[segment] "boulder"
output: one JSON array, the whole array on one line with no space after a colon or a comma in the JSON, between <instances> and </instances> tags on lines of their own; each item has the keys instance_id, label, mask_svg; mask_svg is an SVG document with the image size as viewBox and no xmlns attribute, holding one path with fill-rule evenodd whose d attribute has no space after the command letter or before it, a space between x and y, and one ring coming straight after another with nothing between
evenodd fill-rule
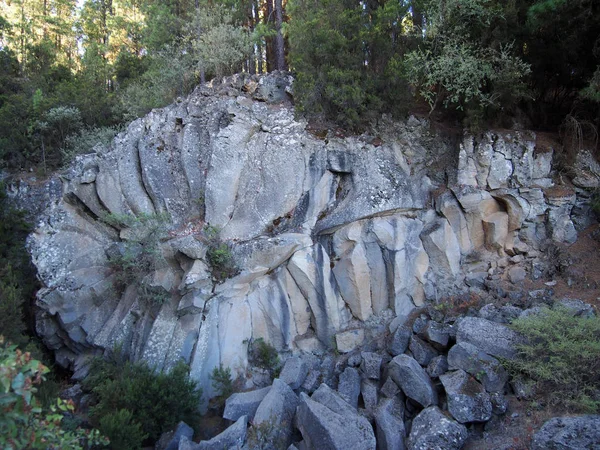
<instances>
[{"instance_id":1,"label":"boulder","mask_svg":"<svg viewBox=\"0 0 600 450\"><path fill-rule=\"evenodd\" d=\"M406 434L404 422L404 403L397 397L393 398L386 398L381 400L376 410L374 415L376 426L377 448L385 450L403 450L406 448L405 443Z\"/></svg>"},{"instance_id":2,"label":"boulder","mask_svg":"<svg viewBox=\"0 0 600 450\"><path fill-rule=\"evenodd\" d=\"M364 406L368 414L371 415L377 407L378 401L378 384L375 380L363 379L361 382L361 394L364 404Z\"/></svg>"},{"instance_id":3,"label":"boulder","mask_svg":"<svg viewBox=\"0 0 600 450\"><path fill-rule=\"evenodd\" d=\"M247 430L248 416L241 416L234 424L230 426L224 431L218 435L207 441L203 441L192 447L192 450L215 450L230 449L234 450L241 449L246 440L247 434Z\"/></svg>"},{"instance_id":4,"label":"boulder","mask_svg":"<svg viewBox=\"0 0 600 450\"><path fill-rule=\"evenodd\" d=\"M464 371L459 370L454 372L448 373L440 376L440 380L447 394L448 410L457 421L461 423L474 422L483 422L489 420L492 414L492 406L489 394L485 390L482 385Z\"/></svg>"},{"instance_id":5,"label":"boulder","mask_svg":"<svg viewBox=\"0 0 600 450\"><path fill-rule=\"evenodd\" d=\"M392 377L388 377L384 383L380 390L380 393L384 396L388 398L394 398L400 391L399 387L396 384L391 378Z\"/></svg>"},{"instance_id":6,"label":"boulder","mask_svg":"<svg viewBox=\"0 0 600 450\"><path fill-rule=\"evenodd\" d=\"M383 359L381 355L373 352L361 352L362 361L360 367L363 373L367 378L376 380L380 379L381 367Z\"/></svg>"},{"instance_id":7,"label":"boulder","mask_svg":"<svg viewBox=\"0 0 600 450\"><path fill-rule=\"evenodd\" d=\"M532 450L552 450L575 449L600 449L600 415L587 415L576 417L557 417L547 420L538 432L534 434L531 446Z\"/></svg>"},{"instance_id":8,"label":"boulder","mask_svg":"<svg viewBox=\"0 0 600 450\"><path fill-rule=\"evenodd\" d=\"M295 357L287 359L282 370L280 374L279 379L286 383L294 390L298 389L304 382L308 374L308 366L301 358Z\"/></svg>"},{"instance_id":9,"label":"boulder","mask_svg":"<svg viewBox=\"0 0 600 450\"><path fill-rule=\"evenodd\" d=\"M409 348L415 360L422 366L427 366L433 358L439 355L431 346L413 334L410 341Z\"/></svg>"},{"instance_id":10,"label":"boulder","mask_svg":"<svg viewBox=\"0 0 600 450\"><path fill-rule=\"evenodd\" d=\"M226 401L223 417L226 419L236 421L243 416L247 416L249 420L252 420L260 404L271 389L271 385L262 389L247 392L237 393L230 396Z\"/></svg>"},{"instance_id":11,"label":"boulder","mask_svg":"<svg viewBox=\"0 0 600 450\"><path fill-rule=\"evenodd\" d=\"M254 416L253 425L258 426L266 423L269 430L268 435L268 440L276 442L285 442L289 446L293 425L293 420L298 402L298 398L289 385L280 379L274 379L271 389L260 404Z\"/></svg>"},{"instance_id":12,"label":"boulder","mask_svg":"<svg viewBox=\"0 0 600 450\"><path fill-rule=\"evenodd\" d=\"M437 378L441 375L448 371L449 366L448 361L446 356L441 355L432 359L428 366L426 370L428 374L431 378Z\"/></svg>"},{"instance_id":13,"label":"boulder","mask_svg":"<svg viewBox=\"0 0 600 450\"><path fill-rule=\"evenodd\" d=\"M402 390L406 396L415 401L424 407L437 404L438 401L437 392L425 370L419 364L415 359L407 355L398 355L389 363L389 370L390 376L393 380Z\"/></svg>"},{"instance_id":14,"label":"boulder","mask_svg":"<svg viewBox=\"0 0 600 450\"><path fill-rule=\"evenodd\" d=\"M447 326L433 320L429 321L421 333L424 338L435 347L441 350L446 348L448 344L449 338L449 334Z\"/></svg>"},{"instance_id":15,"label":"boulder","mask_svg":"<svg viewBox=\"0 0 600 450\"><path fill-rule=\"evenodd\" d=\"M501 393L508 380L508 375L504 368L499 361L480 350L474 345L464 342L459 342L450 349L447 356L449 368L453 370L458 369L463 370L479 380L487 391L491 393L496 392Z\"/></svg>"},{"instance_id":16,"label":"boulder","mask_svg":"<svg viewBox=\"0 0 600 450\"><path fill-rule=\"evenodd\" d=\"M178 450L179 445L180 441L184 438L191 440L194 434L194 430L188 425L183 421L178 424L174 430L163 434L159 440L156 446L157 450Z\"/></svg>"},{"instance_id":17,"label":"boulder","mask_svg":"<svg viewBox=\"0 0 600 450\"><path fill-rule=\"evenodd\" d=\"M346 331L336 334L335 338L337 350L342 353L347 353L355 349L363 343L365 336L364 329L355 329Z\"/></svg>"},{"instance_id":18,"label":"boulder","mask_svg":"<svg viewBox=\"0 0 600 450\"><path fill-rule=\"evenodd\" d=\"M508 272L508 276L510 280L513 284L519 284L525 280L527 274L524 268L523 268L519 266L514 266L510 268Z\"/></svg>"},{"instance_id":19,"label":"boulder","mask_svg":"<svg viewBox=\"0 0 600 450\"><path fill-rule=\"evenodd\" d=\"M404 353L408 346L410 339L412 335L412 331L407 327L401 324L394 332L391 336L387 346L387 350L392 356L396 356Z\"/></svg>"},{"instance_id":20,"label":"boulder","mask_svg":"<svg viewBox=\"0 0 600 450\"><path fill-rule=\"evenodd\" d=\"M467 428L448 417L436 406L432 406L425 409L414 418L411 430L407 443L408 450L457 450L461 449L468 436Z\"/></svg>"},{"instance_id":21,"label":"boulder","mask_svg":"<svg viewBox=\"0 0 600 450\"><path fill-rule=\"evenodd\" d=\"M359 394L360 396L361 384L360 376L356 368L348 367L339 375L338 392L341 397L353 407L357 409Z\"/></svg>"},{"instance_id":22,"label":"boulder","mask_svg":"<svg viewBox=\"0 0 600 450\"><path fill-rule=\"evenodd\" d=\"M513 358L515 355L515 345L523 341L517 333L505 326L485 319L473 317L463 317L458 322L457 339L457 343L466 342L474 345L489 355L504 358Z\"/></svg>"},{"instance_id":23,"label":"boulder","mask_svg":"<svg viewBox=\"0 0 600 450\"><path fill-rule=\"evenodd\" d=\"M323 404L308 397L305 393L301 393L299 405L296 414L296 423L308 448L315 448L326 450L345 450L349 449L370 450L376 450L376 439L371 425L367 419L359 415L347 403L345 408L338 408L340 402L346 403L341 399L329 405Z\"/></svg>"}]
</instances>

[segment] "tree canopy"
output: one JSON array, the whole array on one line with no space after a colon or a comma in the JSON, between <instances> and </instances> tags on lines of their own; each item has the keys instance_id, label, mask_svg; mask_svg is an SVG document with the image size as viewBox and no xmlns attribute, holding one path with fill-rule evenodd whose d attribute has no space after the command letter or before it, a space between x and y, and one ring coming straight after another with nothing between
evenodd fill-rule
<instances>
[{"instance_id":1,"label":"tree canopy","mask_svg":"<svg viewBox=\"0 0 600 450\"><path fill-rule=\"evenodd\" d=\"M244 0L14 0L0 3L0 162L11 168L36 166L42 170L62 165L74 151L74 142L84 143L97 136L110 136L123 123L186 94L200 82L241 70L252 74L287 68L296 74L295 99L298 111L359 130L382 113L401 115L412 109L443 115L446 120L461 121L468 126L507 125L517 114L525 126L556 131L567 117L599 127L600 119L600 3L591 0Z\"/></svg>"}]
</instances>

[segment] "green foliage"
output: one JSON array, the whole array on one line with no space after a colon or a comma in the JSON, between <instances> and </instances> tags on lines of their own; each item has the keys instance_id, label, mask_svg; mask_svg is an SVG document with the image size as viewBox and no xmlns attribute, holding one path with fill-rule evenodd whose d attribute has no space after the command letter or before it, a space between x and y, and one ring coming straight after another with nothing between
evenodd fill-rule
<instances>
[{"instance_id":1,"label":"green foliage","mask_svg":"<svg viewBox=\"0 0 600 450\"><path fill-rule=\"evenodd\" d=\"M405 104L408 97L407 85L400 80L391 62L405 51L405 47L400 37L403 29L402 22L408 11L408 6L399 2L385 1L376 7L372 2L368 6L354 2L331 0L317 2L310 0L289 1L288 8L293 19L287 27L290 44L290 60L297 76L294 88L294 95L300 110L312 114L319 114L351 128L359 128L380 112L397 111L399 105ZM395 37L395 42L389 40L390 35Z\"/></svg>"},{"instance_id":2,"label":"green foliage","mask_svg":"<svg viewBox=\"0 0 600 450\"><path fill-rule=\"evenodd\" d=\"M16 450L24 448L33 449L80 449L109 444L96 430L85 430L78 428L67 430L61 424L65 414L73 412L74 408L72 403L65 402L59 399L44 414L34 395L48 370L42 363L32 358L28 352L22 352L14 346L4 346L4 338L0 336L0 445L3 449Z\"/></svg>"},{"instance_id":3,"label":"green foliage","mask_svg":"<svg viewBox=\"0 0 600 450\"><path fill-rule=\"evenodd\" d=\"M453 0L442 4L435 2L428 3L427 16L433 18L421 47L407 54L404 62L407 76L412 85L416 86L420 95L430 105L430 112L443 103L444 108L468 109L482 111L492 109L509 108L527 93L524 80L530 71L529 65L516 56L511 42L504 42L488 38L489 28L499 28L504 20L504 16L502 8L489 0L471 0L463 1Z\"/></svg>"},{"instance_id":4,"label":"green foliage","mask_svg":"<svg viewBox=\"0 0 600 450\"><path fill-rule=\"evenodd\" d=\"M115 286L118 290L122 291L131 285L135 285L139 297L150 305L163 304L170 296L162 288L150 286L148 278L153 272L166 266L167 262L163 256L160 244L166 233L166 224L169 216L149 214L129 215L107 214L101 218L106 223L116 228L127 230L128 239L119 244L109 258L111 267L115 275Z\"/></svg>"},{"instance_id":5,"label":"green foliage","mask_svg":"<svg viewBox=\"0 0 600 450\"><path fill-rule=\"evenodd\" d=\"M91 153L95 146L100 145L104 147L108 147L114 138L123 128L119 126L109 126L105 127L87 127L80 130L76 133L68 135L65 140L65 144L62 148L62 160L67 163L74 159L76 155Z\"/></svg>"},{"instance_id":6,"label":"green foliage","mask_svg":"<svg viewBox=\"0 0 600 450\"><path fill-rule=\"evenodd\" d=\"M129 411L125 409L121 409L113 413L102 417L99 419L99 427L105 435L110 436L111 449L116 450L133 450L141 448L141 443L149 436L141 430L141 425L133 420L133 414Z\"/></svg>"},{"instance_id":7,"label":"green foliage","mask_svg":"<svg viewBox=\"0 0 600 450\"><path fill-rule=\"evenodd\" d=\"M15 344L24 345L27 341L25 334L27 328L24 319L27 301L33 294L35 287L33 271L29 261L28 254L25 248L25 240L31 228L26 222L22 212L18 211L9 204L6 197L4 184L0 182L0 259L4 262L0 270L0 329L7 340Z\"/></svg>"},{"instance_id":8,"label":"green foliage","mask_svg":"<svg viewBox=\"0 0 600 450\"><path fill-rule=\"evenodd\" d=\"M223 280L235 275L238 271L237 267L230 249L226 242L222 242L220 235L220 231L218 227L206 225L203 229L204 240L205 240L208 246L206 256L207 260L211 267L211 271L214 278L218 280Z\"/></svg>"},{"instance_id":9,"label":"green foliage","mask_svg":"<svg viewBox=\"0 0 600 450\"><path fill-rule=\"evenodd\" d=\"M253 363L259 367L268 370L273 377L276 377L281 369L281 363L276 348L268 343L262 338L252 340L250 348L250 353Z\"/></svg>"},{"instance_id":10,"label":"green foliage","mask_svg":"<svg viewBox=\"0 0 600 450\"><path fill-rule=\"evenodd\" d=\"M248 57L251 51L251 37L248 31L235 23L231 8L221 5L215 5L211 7L199 8L195 13L193 19L186 29L186 37L189 41L198 70L203 70L217 78L239 71L242 66L242 62Z\"/></svg>"},{"instance_id":11,"label":"green foliage","mask_svg":"<svg viewBox=\"0 0 600 450\"><path fill-rule=\"evenodd\" d=\"M220 367L215 367L211 373L210 378L211 379L213 388L218 392L216 399L217 404L221 409L224 405L226 400L232 395L234 391L233 382L232 376L230 368L223 368L223 366L218 366Z\"/></svg>"},{"instance_id":12,"label":"green foliage","mask_svg":"<svg viewBox=\"0 0 600 450\"><path fill-rule=\"evenodd\" d=\"M518 319L512 323L512 327L526 338L526 342L517 346L518 354L516 360L506 361L506 365L514 373L522 374L531 379L536 385L538 392L547 393L549 403L561 406L576 412L600 413L600 318L596 317L588 318L574 317L568 309L560 308L554 310L544 309L541 314Z\"/></svg>"},{"instance_id":13,"label":"green foliage","mask_svg":"<svg viewBox=\"0 0 600 450\"><path fill-rule=\"evenodd\" d=\"M129 417L128 426L134 432L138 424L141 429L141 433L136 432L137 438L146 435L150 441L155 441L161 433L173 428L180 420L193 425L199 418L198 408L201 392L197 387L195 382L189 379L187 366L181 361L168 373L159 373L144 363L133 363L125 360L118 350L110 360L95 359L89 374L83 385L92 392L98 402L90 411L92 420L111 438L124 439L120 431L114 428L117 422L116 414ZM142 442L138 442L134 447L138 447ZM130 415L122 412L125 409Z\"/></svg>"}]
</instances>

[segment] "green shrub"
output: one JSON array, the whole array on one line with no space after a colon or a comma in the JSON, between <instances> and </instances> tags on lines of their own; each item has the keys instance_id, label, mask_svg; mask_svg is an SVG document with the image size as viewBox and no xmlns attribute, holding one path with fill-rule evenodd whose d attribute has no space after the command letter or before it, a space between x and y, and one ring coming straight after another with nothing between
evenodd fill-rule
<instances>
[{"instance_id":1,"label":"green shrub","mask_svg":"<svg viewBox=\"0 0 600 450\"><path fill-rule=\"evenodd\" d=\"M138 423L142 433L151 441L155 441L162 433L171 429L181 420L193 425L199 418L198 408L201 394L194 381L188 378L188 367L182 362L178 364L168 373L158 373L146 364L124 361L118 349L110 360L95 359L89 375L83 385L94 394L98 402L90 411L91 419L111 438L118 438L111 427L115 420L106 418L115 415L117 411L126 410L132 414L129 425L132 429Z\"/></svg>"},{"instance_id":2,"label":"green shrub","mask_svg":"<svg viewBox=\"0 0 600 450\"><path fill-rule=\"evenodd\" d=\"M273 377L276 377L281 368L281 363L276 348L266 342L261 337L252 341L250 350L250 354L254 364L264 369L268 370Z\"/></svg>"},{"instance_id":3,"label":"green shrub","mask_svg":"<svg viewBox=\"0 0 600 450\"><path fill-rule=\"evenodd\" d=\"M68 163L73 160L75 156L92 152L92 149L97 145L108 146L116 135L123 129L119 126L113 126L111 127L89 127L82 129L77 132L66 137L65 144L61 150L62 153L63 163Z\"/></svg>"},{"instance_id":4,"label":"green shrub","mask_svg":"<svg viewBox=\"0 0 600 450\"><path fill-rule=\"evenodd\" d=\"M518 355L515 360L505 362L512 373L525 375L535 383L536 391L548 394L548 403L579 412L600 412L600 318L596 317L591 318L575 317L567 310L563 308L554 310L544 309L541 314L518 319L512 323L512 327L526 338L526 342L517 346Z\"/></svg>"},{"instance_id":5,"label":"green shrub","mask_svg":"<svg viewBox=\"0 0 600 450\"><path fill-rule=\"evenodd\" d=\"M125 409L121 409L111 414L104 416L100 419L99 427L110 439L112 450L132 450L141 448L141 443L149 436L141 430L141 425L133 420L133 414L129 411Z\"/></svg>"},{"instance_id":6,"label":"green shrub","mask_svg":"<svg viewBox=\"0 0 600 450\"><path fill-rule=\"evenodd\" d=\"M109 444L107 440L101 436L97 430L87 430L77 427L71 430L62 426L63 418L74 411L73 403L57 399L44 413L34 395L48 370L42 363L32 358L29 353L18 350L16 346L4 346L4 338L0 336L0 448L8 450L26 449L70 449L74 450Z\"/></svg>"},{"instance_id":7,"label":"green shrub","mask_svg":"<svg viewBox=\"0 0 600 450\"><path fill-rule=\"evenodd\" d=\"M214 368L210 376L213 388L218 392L218 394L214 401L219 408L223 408L227 399L232 395L234 391L232 375L230 368L225 368L222 366Z\"/></svg>"},{"instance_id":8,"label":"green shrub","mask_svg":"<svg viewBox=\"0 0 600 450\"><path fill-rule=\"evenodd\" d=\"M127 215L108 214L101 218L106 223L118 229L127 229L128 239L122 242L122 247L110 257L110 265L115 275L114 285L117 290L122 291L131 285L135 285L140 299L150 305L160 305L170 297L164 289L148 285L144 279L155 271L166 266L167 262L163 256L160 246L161 241L166 234L166 224L169 216L159 215L141 214L137 216Z\"/></svg>"}]
</instances>

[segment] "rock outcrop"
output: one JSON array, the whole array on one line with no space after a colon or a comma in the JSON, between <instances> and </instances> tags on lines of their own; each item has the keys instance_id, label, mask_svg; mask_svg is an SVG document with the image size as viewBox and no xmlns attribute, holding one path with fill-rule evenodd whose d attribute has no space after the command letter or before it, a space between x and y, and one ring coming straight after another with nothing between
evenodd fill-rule
<instances>
[{"instance_id":1,"label":"rock outcrop","mask_svg":"<svg viewBox=\"0 0 600 450\"><path fill-rule=\"evenodd\" d=\"M167 370L183 358L203 389L205 403L214 393L208 376L216 366L228 367L240 375L249 367L249 346L259 338L281 351L322 351L338 343L340 351L351 351L369 336L369 327L393 316L404 316L425 302L465 291L491 268L472 265L473 255L489 262L536 249L546 237L570 243L577 234L571 215L576 199L572 191L551 187L551 152L537 150L533 132L489 132L480 137L465 136L460 145L432 130L426 120L412 117L402 124L384 120L378 126L378 139L365 135L356 137L316 136L308 132L306 122L295 119L293 107L285 102L287 78L274 74L254 80L242 75L196 89L189 97L135 121L106 148L95 148L92 154L79 157L62 176L63 196L41 215L28 246L43 286L37 300L37 331L61 365L74 369L76 377L84 374L88 358L119 344L133 360L145 360L158 370ZM428 331L440 335L425 346L416 337L411 344L414 353L420 348L425 363L433 360L447 338L437 330ZM325 407L303 397L300 406L308 416ZM402 354L408 344L398 332L392 355ZM433 393L415 400L426 406L436 403ZM219 266L227 259L235 261L238 271ZM471 335L459 329L459 342L471 342ZM248 90L250 80L263 88ZM483 347L491 355L505 355Z\"/></svg>"}]
</instances>

